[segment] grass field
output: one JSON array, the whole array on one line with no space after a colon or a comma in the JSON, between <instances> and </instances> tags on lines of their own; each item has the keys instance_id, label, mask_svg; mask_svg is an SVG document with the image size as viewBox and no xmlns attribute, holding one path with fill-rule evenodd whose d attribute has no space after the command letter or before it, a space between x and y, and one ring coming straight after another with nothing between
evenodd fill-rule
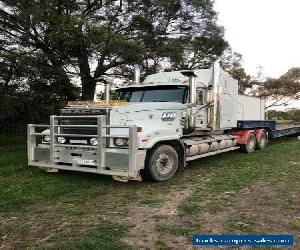
<instances>
[{"instance_id":1,"label":"grass field","mask_svg":"<svg viewBox=\"0 0 300 250\"><path fill-rule=\"evenodd\" d=\"M54 174L47 173L35 167L29 167L26 163L26 154L25 139L21 137L10 137L0 136L0 249L181 249L191 249L191 234L196 233L221 233L294 234L296 243L293 248L300 249L300 141L295 138L288 138L271 142L266 149L248 155L234 152L203 159L194 162L186 169L170 180L162 183L144 182L119 183L106 176L64 171Z\"/></svg>"}]
</instances>

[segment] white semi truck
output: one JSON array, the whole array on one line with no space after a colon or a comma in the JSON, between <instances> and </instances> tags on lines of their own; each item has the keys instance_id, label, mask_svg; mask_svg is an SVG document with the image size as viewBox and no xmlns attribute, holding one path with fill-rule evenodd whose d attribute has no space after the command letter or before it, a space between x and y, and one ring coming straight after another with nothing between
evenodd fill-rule
<instances>
[{"instance_id":1,"label":"white semi truck","mask_svg":"<svg viewBox=\"0 0 300 250\"><path fill-rule=\"evenodd\" d=\"M186 166L186 162L200 158L239 149L247 153L264 149L269 138L300 132L299 126L282 130L276 130L274 121L265 121L265 103L262 99L238 95L238 82L220 68L219 63L215 63L213 67L208 69L167 72L159 73L147 76L144 81L140 84L139 68L135 67L134 83L114 90L115 101L110 100L110 84L106 83L106 101L90 101L72 102L66 107L62 109L60 115L50 117L50 125L28 125L28 164L49 170L70 170L110 175L115 179L123 181L148 179L156 181L163 181L169 179L179 170Z\"/></svg>"}]
</instances>

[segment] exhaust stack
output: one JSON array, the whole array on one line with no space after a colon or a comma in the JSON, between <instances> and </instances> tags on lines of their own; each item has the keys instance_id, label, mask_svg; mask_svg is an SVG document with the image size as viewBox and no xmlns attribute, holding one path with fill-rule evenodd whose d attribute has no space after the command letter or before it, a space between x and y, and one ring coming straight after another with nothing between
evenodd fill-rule
<instances>
[{"instance_id":1,"label":"exhaust stack","mask_svg":"<svg viewBox=\"0 0 300 250\"><path fill-rule=\"evenodd\" d=\"M218 60L214 62L212 72L212 89L213 107L211 110L211 119L210 123L213 130L215 131L220 129L220 101L219 103L220 93L219 81L220 75L220 60Z\"/></svg>"},{"instance_id":2,"label":"exhaust stack","mask_svg":"<svg viewBox=\"0 0 300 250\"><path fill-rule=\"evenodd\" d=\"M192 107L196 106L197 102L196 91L196 80L195 82L196 74L191 70L187 71L182 71L181 73L185 76L189 78L189 102ZM196 126L196 114L193 114L193 110L190 112L192 112L190 116L189 117L189 129L191 130L195 130Z\"/></svg>"},{"instance_id":3,"label":"exhaust stack","mask_svg":"<svg viewBox=\"0 0 300 250\"><path fill-rule=\"evenodd\" d=\"M110 98L111 84L110 82L106 81L105 88L105 99L107 103L109 102Z\"/></svg>"},{"instance_id":4,"label":"exhaust stack","mask_svg":"<svg viewBox=\"0 0 300 250\"><path fill-rule=\"evenodd\" d=\"M134 81L136 84L140 84L140 68L138 64L135 64L133 65L134 69Z\"/></svg>"},{"instance_id":5,"label":"exhaust stack","mask_svg":"<svg viewBox=\"0 0 300 250\"><path fill-rule=\"evenodd\" d=\"M101 80L104 84L104 98L107 103L108 103L111 97L110 95L111 89L114 83L114 79L110 77L104 76L101 79Z\"/></svg>"}]
</instances>

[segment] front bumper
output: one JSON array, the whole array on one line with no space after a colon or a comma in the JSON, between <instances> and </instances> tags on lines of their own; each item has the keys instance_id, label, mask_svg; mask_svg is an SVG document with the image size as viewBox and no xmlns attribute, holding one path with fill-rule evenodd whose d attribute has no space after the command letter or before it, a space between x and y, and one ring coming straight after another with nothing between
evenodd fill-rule
<instances>
[{"instance_id":1,"label":"front bumper","mask_svg":"<svg viewBox=\"0 0 300 250\"><path fill-rule=\"evenodd\" d=\"M137 148L137 131L135 126L110 126L106 124L106 117L102 115L100 116L84 116L86 119L97 118L97 125L88 125L89 127L94 126L97 130L97 134L91 136L98 138L98 146L86 145L80 145L60 144L56 143L58 136L69 136L59 132L61 127L67 126L72 127L71 125L59 125L59 119L64 119L65 116L51 116L50 121L50 125L40 125L28 124L28 164L44 168L50 168L95 173L115 176L126 177L129 179L139 179L140 175L140 170L144 168L146 154L146 150L141 150ZM129 144L127 148L113 148L108 146L113 138L121 137L117 135L111 135L108 131L112 128L124 128L128 129L128 136ZM50 144L39 144L37 139L45 134L37 131L40 128L50 128ZM72 136L84 137L88 135L77 134ZM72 125L79 128L87 125ZM71 118L75 120L77 116L72 116ZM70 119L70 116L66 117Z\"/></svg>"}]
</instances>

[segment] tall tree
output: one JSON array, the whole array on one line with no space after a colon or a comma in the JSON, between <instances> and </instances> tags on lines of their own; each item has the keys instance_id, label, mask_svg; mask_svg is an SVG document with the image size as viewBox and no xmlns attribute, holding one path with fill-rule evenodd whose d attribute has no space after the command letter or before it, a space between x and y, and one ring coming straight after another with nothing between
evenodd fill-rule
<instances>
[{"instance_id":1,"label":"tall tree","mask_svg":"<svg viewBox=\"0 0 300 250\"><path fill-rule=\"evenodd\" d=\"M250 93L251 95L260 97L268 99L271 103L266 107L268 108L287 105L291 100L300 100L300 67L296 68L292 68L284 74L278 78L268 78L262 82L256 82L257 87L253 89Z\"/></svg>"},{"instance_id":2,"label":"tall tree","mask_svg":"<svg viewBox=\"0 0 300 250\"><path fill-rule=\"evenodd\" d=\"M216 24L216 14L213 10L213 0L121 0L117 1L107 0L2 0L0 6L0 51L9 54L13 51L23 58L25 57L28 65L25 77L31 72L32 77L34 72L39 77L43 76L39 72L49 72L68 94L68 98L74 98L72 83L76 82L76 78L80 79L83 99L93 99L96 83L100 77L106 74L115 74L119 71L123 73L125 68L134 63L142 63L147 74L169 65L171 69L203 67L211 63L213 59L220 55L227 45L223 38L223 29Z\"/></svg>"},{"instance_id":3,"label":"tall tree","mask_svg":"<svg viewBox=\"0 0 300 250\"><path fill-rule=\"evenodd\" d=\"M245 94L246 89L252 88L253 83L250 75L247 75L242 65L242 57L241 53L233 52L231 48L227 48L229 49L225 50L222 56L221 63L222 68L232 76L233 78L238 80L239 84L239 93L241 94Z\"/></svg>"}]
</instances>

